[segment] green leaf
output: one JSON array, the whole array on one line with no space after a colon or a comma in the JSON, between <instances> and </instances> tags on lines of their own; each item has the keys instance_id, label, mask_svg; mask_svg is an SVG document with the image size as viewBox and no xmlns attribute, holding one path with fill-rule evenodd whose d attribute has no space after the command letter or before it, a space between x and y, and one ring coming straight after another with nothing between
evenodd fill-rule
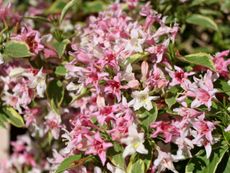
<instances>
[{"instance_id":1,"label":"green leaf","mask_svg":"<svg viewBox=\"0 0 230 173\"><path fill-rule=\"evenodd\" d=\"M72 99L71 103L72 103L76 100L81 98L89 93L89 89L84 87L85 88L82 88L79 95L75 95Z\"/></svg>"},{"instance_id":2,"label":"green leaf","mask_svg":"<svg viewBox=\"0 0 230 173\"><path fill-rule=\"evenodd\" d=\"M28 19L30 19L35 21L46 22L50 22L49 19L46 18L41 16L26 16L23 18Z\"/></svg>"},{"instance_id":3,"label":"green leaf","mask_svg":"<svg viewBox=\"0 0 230 173\"><path fill-rule=\"evenodd\" d=\"M170 109L177 101L176 100L178 96L178 88L177 87L173 87L171 88L170 88L166 94L165 101L169 108Z\"/></svg>"},{"instance_id":4,"label":"green leaf","mask_svg":"<svg viewBox=\"0 0 230 173\"><path fill-rule=\"evenodd\" d=\"M186 19L186 22L191 24L198 25L203 27L212 29L217 31L218 29L218 27L216 23L210 18L209 17L198 14L194 14L190 16Z\"/></svg>"},{"instance_id":5,"label":"green leaf","mask_svg":"<svg viewBox=\"0 0 230 173\"><path fill-rule=\"evenodd\" d=\"M13 125L17 127L24 127L25 123L24 125L24 121L20 114L14 109L12 107L6 106L8 107L3 107L3 109L2 109L6 116L8 120L8 122L9 122Z\"/></svg>"},{"instance_id":6,"label":"green leaf","mask_svg":"<svg viewBox=\"0 0 230 173\"><path fill-rule=\"evenodd\" d=\"M211 55L206 53L197 53L193 54L187 55L183 58L180 58L184 61L188 62L192 64L203 66L208 68L214 71L215 71L215 67L213 62L211 58Z\"/></svg>"},{"instance_id":7,"label":"green leaf","mask_svg":"<svg viewBox=\"0 0 230 173\"><path fill-rule=\"evenodd\" d=\"M137 160L133 163L134 162L130 161L128 166L127 169L127 173L144 173L145 171L145 165L144 161L139 159L140 160Z\"/></svg>"},{"instance_id":8,"label":"green leaf","mask_svg":"<svg viewBox=\"0 0 230 173\"><path fill-rule=\"evenodd\" d=\"M122 168L120 169L124 169L125 165L125 161L123 157L122 158L122 153L119 153L114 155L113 156L111 159L111 162L117 167Z\"/></svg>"},{"instance_id":9,"label":"green leaf","mask_svg":"<svg viewBox=\"0 0 230 173\"><path fill-rule=\"evenodd\" d=\"M55 73L55 74L61 76L65 76L65 75L67 72L66 68L63 66L58 66L57 68L56 66Z\"/></svg>"},{"instance_id":10,"label":"green leaf","mask_svg":"<svg viewBox=\"0 0 230 173\"><path fill-rule=\"evenodd\" d=\"M146 52L142 52L144 53L138 53L134 54L129 57L122 63L123 65L121 66L127 66L125 65L131 64L137 62L141 60L144 60L149 54Z\"/></svg>"},{"instance_id":11,"label":"green leaf","mask_svg":"<svg viewBox=\"0 0 230 173\"><path fill-rule=\"evenodd\" d=\"M223 130L223 134L224 138L229 145L230 145L230 132L228 130L227 132Z\"/></svg>"},{"instance_id":12,"label":"green leaf","mask_svg":"<svg viewBox=\"0 0 230 173\"><path fill-rule=\"evenodd\" d=\"M67 158L63 161L62 162L58 167L55 173L60 173L64 172L64 171L69 169L73 167L76 163L75 162L79 161L82 157L82 155L78 154L79 155L74 155Z\"/></svg>"},{"instance_id":13,"label":"green leaf","mask_svg":"<svg viewBox=\"0 0 230 173\"><path fill-rule=\"evenodd\" d=\"M9 120L7 120L7 116L5 115L6 114L1 111L3 110L0 110L0 125L1 127L5 127L5 123Z\"/></svg>"},{"instance_id":14,"label":"green leaf","mask_svg":"<svg viewBox=\"0 0 230 173\"><path fill-rule=\"evenodd\" d=\"M71 7L72 7L76 4L78 4L76 3L80 1L78 0L72 0L66 4L61 13L60 19L60 23L61 23L67 13Z\"/></svg>"},{"instance_id":15,"label":"green leaf","mask_svg":"<svg viewBox=\"0 0 230 173\"><path fill-rule=\"evenodd\" d=\"M53 3L52 4L46 11L45 9L45 14L48 15L49 14L60 13L63 8L64 8L66 4L66 0L57 0Z\"/></svg>"},{"instance_id":16,"label":"green leaf","mask_svg":"<svg viewBox=\"0 0 230 173\"><path fill-rule=\"evenodd\" d=\"M60 42L57 42L53 43L53 45L57 53L59 58L61 58L63 55L65 51L66 47L66 46L71 42L67 39L64 40Z\"/></svg>"},{"instance_id":17,"label":"green leaf","mask_svg":"<svg viewBox=\"0 0 230 173\"><path fill-rule=\"evenodd\" d=\"M230 86L227 81L223 80L217 80L215 84L216 84L216 88L217 88L226 94L230 96Z\"/></svg>"},{"instance_id":18,"label":"green leaf","mask_svg":"<svg viewBox=\"0 0 230 173\"><path fill-rule=\"evenodd\" d=\"M224 173L229 173L230 169L230 157L229 157L225 168L223 172Z\"/></svg>"},{"instance_id":19,"label":"green leaf","mask_svg":"<svg viewBox=\"0 0 230 173\"><path fill-rule=\"evenodd\" d=\"M115 166L120 168L124 170L125 168L125 161L123 157L122 156L123 151L123 147L120 145L116 143L114 143L114 146L116 146L116 149L115 147L113 148L109 148L107 152L108 157L110 160Z\"/></svg>"},{"instance_id":20,"label":"green leaf","mask_svg":"<svg viewBox=\"0 0 230 173\"><path fill-rule=\"evenodd\" d=\"M4 51L4 55L8 58L18 58L29 57L33 54L30 51L29 47L25 42L19 41L10 41L6 43Z\"/></svg>"},{"instance_id":21,"label":"green leaf","mask_svg":"<svg viewBox=\"0 0 230 173\"><path fill-rule=\"evenodd\" d=\"M141 118L139 118L141 122L141 125L145 128L143 129L147 130L149 129L149 125L156 120L158 114L158 110L156 105L157 104L153 103L153 109L152 109L149 111L148 111L144 109L143 110L142 108L143 112L139 112L138 115Z\"/></svg>"},{"instance_id":22,"label":"green leaf","mask_svg":"<svg viewBox=\"0 0 230 173\"><path fill-rule=\"evenodd\" d=\"M47 94L48 98L50 101L51 106L54 111L58 113L58 109L62 103L64 96L64 88L62 82L59 80L55 80L51 81L48 85L47 90Z\"/></svg>"},{"instance_id":23,"label":"green leaf","mask_svg":"<svg viewBox=\"0 0 230 173\"><path fill-rule=\"evenodd\" d=\"M138 159L144 160L143 161L145 164L145 170L148 170L150 167L152 163L153 154L152 149L153 151L153 147L147 139L144 143L145 148L148 150L148 154L143 154L145 155L139 154L138 155Z\"/></svg>"},{"instance_id":24,"label":"green leaf","mask_svg":"<svg viewBox=\"0 0 230 173\"><path fill-rule=\"evenodd\" d=\"M186 173L215 173L218 165L221 161L224 155L228 150L228 147L226 143L224 142L223 141L221 145L216 145L219 147L212 150L212 153L209 159L207 159L206 155L205 150L200 150L202 151L198 152L196 156L191 159L188 163L186 167Z\"/></svg>"},{"instance_id":25,"label":"green leaf","mask_svg":"<svg viewBox=\"0 0 230 173\"><path fill-rule=\"evenodd\" d=\"M217 0L193 0L193 2L192 0L190 5L191 7L194 6L199 5L200 6L204 4L208 5L216 3L219 3L221 1Z\"/></svg>"},{"instance_id":26,"label":"green leaf","mask_svg":"<svg viewBox=\"0 0 230 173\"><path fill-rule=\"evenodd\" d=\"M103 1L99 0L96 0L92 1L87 1L84 3L82 8L84 13L87 14L93 13L97 13L103 10L104 10L105 6L105 3Z\"/></svg>"}]
</instances>

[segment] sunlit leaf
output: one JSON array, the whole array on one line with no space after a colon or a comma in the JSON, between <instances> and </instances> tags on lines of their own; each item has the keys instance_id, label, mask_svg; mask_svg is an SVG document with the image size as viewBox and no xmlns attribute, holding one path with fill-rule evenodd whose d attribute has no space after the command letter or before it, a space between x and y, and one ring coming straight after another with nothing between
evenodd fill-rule
<instances>
[{"instance_id":1,"label":"sunlit leaf","mask_svg":"<svg viewBox=\"0 0 230 173\"><path fill-rule=\"evenodd\" d=\"M4 56L5 54L6 58L20 58L29 57L33 54L30 51L30 49L28 45L24 42L20 41L10 41L6 43L4 51Z\"/></svg>"},{"instance_id":2,"label":"sunlit leaf","mask_svg":"<svg viewBox=\"0 0 230 173\"><path fill-rule=\"evenodd\" d=\"M190 16L186 19L186 22L192 24L197 25L208 28L215 30L218 30L218 27L216 23L210 18L209 17L198 14L194 14Z\"/></svg>"}]
</instances>

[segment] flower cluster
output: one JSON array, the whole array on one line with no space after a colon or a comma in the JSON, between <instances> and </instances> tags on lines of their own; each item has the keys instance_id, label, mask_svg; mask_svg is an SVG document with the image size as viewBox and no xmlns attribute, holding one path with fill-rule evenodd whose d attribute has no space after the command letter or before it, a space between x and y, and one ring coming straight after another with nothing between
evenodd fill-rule
<instances>
[{"instance_id":1,"label":"flower cluster","mask_svg":"<svg viewBox=\"0 0 230 173\"><path fill-rule=\"evenodd\" d=\"M141 4L136 0L128 0L123 3L114 3L96 16L90 16L85 25L76 24L74 36L67 41L56 34L43 36L39 30L34 29L25 22L26 27L20 22L21 29L16 32L12 32L7 42L24 44L30 53L29 58L22 59L10 58L3 53L4 60L0 66L1 98L1 113L7 108L12 108L24 118L28 133L36 140L42 143L37 145L27 136L19 137L17 141L12 142L13 152L8 163L0 165L0 172L23 172L33 173L54 172L65 159L74 160L71 164L66 167L65 173L99 172L106 171L120 173L131 172L139 166L140 172L161 172L167 169L177 173L174 163L194 157L196 149L205 150L207 159L212 155L212 146L222 138L220 136L214 137L215 131L219 126L224 126L226 134L229 130L229 120L223 125L217 119L210 119L209 115L217 113L218 104L225 99L217 85L218 81L224 81L230 78L228 68L230 61L225 59L229 54L228 50L209 57L211 68L186 65L178 63L181 58L178 52L172 60L169 50L173 45L179 30L179 24L167 25L167 18L153 10L150 3ZM8 7L3 7L0 0L0 13L7 13ZM64 22L71 22L68 18ZM225 100L225 105L230 104Z\"/></svg>"}]
</instances>

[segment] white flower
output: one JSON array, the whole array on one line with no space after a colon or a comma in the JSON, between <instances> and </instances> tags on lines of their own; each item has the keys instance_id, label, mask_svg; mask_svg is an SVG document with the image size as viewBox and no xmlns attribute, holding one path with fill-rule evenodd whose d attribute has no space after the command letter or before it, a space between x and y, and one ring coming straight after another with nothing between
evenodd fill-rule
<instances>
[{"instance_id":1,"label":"white flower","mask_svg":"<svg viewBox=\"0 0 230 173\"><path fill-rule=\"evenodd\" d=\"M154 100L155 100L159 97L155 96L149 96L149 89L146 87L144 90L140 91L135 91L132 93L133 101L132 99L129 103L129 106L133 106L133 107L135 111L141 109L139 108L143 107L147 110L150 111L153 107L151 101Z\"/></svg>"},{"instance_id":2,"label":"white flower","mask_svg":"<svg viewBox=\"0 0 230 173\"><path fill-rule=\"evenodd\" d=\"M26 70L25 69L20 67L15 67L17 68L12 69L9 74L9 77L19 77L20 75L24 75L22 74L26 72Z\"/></svg>"},{"instance_id":3,"label":"white flower","mask_svg":"<svg viewBox=\"0 0 230 173\"><path fill-rule=\"evenodd\" d=\"M0 54L0 64L3 64L4 62L1 52Z\"/></svg>"},{"instance_id":4,"label":"white flower","mask_svg":"<svg viewBox=\"0 0 230 173\"><path fill-rule=\"evenodd\" d=\"M225 132L229 132L230 130L230 126L229 124L227 128L225 128Z\"/></svg>"},{"instance_id":5,"label":"white flower","mask_svg":"<svg viewBox=\"0 0 230 173\"><path fill-rule=\"evenodd\" d=\"M102 173L102 172L101 168L100 168L96 166L95 168L94 166L94 173Z\"/></svg>"},{"instance_id":6,"label":"white flower","mask_svg":"<svg viewBox=\"0 0 230 173\"><path fill-rule=\"evenodd\" d=\"M142 46L145 41L145 39L143 37L143 31L142 33L140 28L134 28L132 29L131 29L130 33L130 37L131 37L129 41L128 39L125 49L126 51L135 52L143 52L143 50Z\"/></svg>"},{"instance_id":7,"label":"white flower","mask_svg":"<svg viewBox=\"0 0 230 173\"><path fill-rule=\"evenodd\" d=\"M229 86L230 84L230 80L229 79L227 83L228 83Z\"/></svg>"},{"instance_id":8,"label":"white flower","mask_svg":"<svg viewBox=\"0 0 230 173\"><path fill-rule=\"evenodd\" d=\"M50 130L51 134L53 135L54 139L58 139L60 134L61 128L61 119L60 115L59 115L56 113L52 111L49 111L48 115L45 117L46 123L45 121L46 127L46 131Z\"/></svg>"},{"instance_id":9,"label":"white flower","mask_svg":"<svg viewBox=\"0 0 230 173\"><path fill-rule=\"evenodd\" d=\"M143 142L144 144L144 133L138 133L137 130L137 126L134 124L133 124L129 127L128 132L128 137L126 138L121 139L121 143L125 143L127 145L123 153L123 157L125 158L126 156L134 154L136 152L143 154L148 154L148 150L144 147Z\"/></svg>"},{"instance_id":10,"label":"white flower","mask_svg":"<svg viewBox=\"0 0 230 173\"><path fill-rule=\"evenodd\" d=\"M71 31L75 28L74 27L71 23L70 20L64 20L61 24L60 28L65 32Z\"/></svg>"},{"instance_id":11,"label":"white flower","mask_svg":"<svg viewBox=\"0 0 230 173\"><path fill-rule=\"evenodd\" d=\"M32 82L29 85L30 88L34 88L35 89L36 87L37 95L42 98L43 96L44 98L44 94L46 90L46 75L41 71L43 70L42 67L36 75L33 75L35 74L28 72L30 73L26 73L26 71L23 73L21 72L23 76L27 77ZM17 71L12 74L14 75L19 75L20 73L20 69L17 70Z\"/></svg>"},{"instance_id":12,"label":"white flower","mask_svg":"<svg viewBox=\"0 0 230 173\"><path fill-rule=\"evenodd\" d=\"M178 173L178 172L175 168L173 164L173 158L171 154L169 153L164 152L162 151L158 148L157 147L158 155L157 160L156 158L153 164L153 169L156 170L156 173L160 173L165 171L166 169L170 170L174 173Z\"/></svg>"},{"instance_id":13,"label":"white flower","mask_svg":"<svg viewBox=\"0 0 230 173\"><path fill-rule=\"evenodd\" d=\"M41 173L41 170L37 168L31 168L33 169L28 172L29 173Z\"/></svg>"},{"instance_id":14,"label":"white flower","mask_svg":"<svg viewBox=\"0 0 230 173\"><path fill-rule=\"evenodd\" d=\"M46 77L43 73L41 68L40 70L37 74L32 82L31 87L34 88L36 87L36 89L38 96L42 98L43 96L44 98L44 94L46 90Z\"/></svg>"}]
</instances>

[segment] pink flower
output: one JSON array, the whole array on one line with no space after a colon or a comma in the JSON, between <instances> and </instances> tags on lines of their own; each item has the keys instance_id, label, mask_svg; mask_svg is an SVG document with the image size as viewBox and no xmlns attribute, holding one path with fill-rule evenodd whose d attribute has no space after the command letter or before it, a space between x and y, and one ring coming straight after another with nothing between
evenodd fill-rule
<instances>
[{"instance_id":1,"label":"pink flower","mask_svg":"<svg viewBox=\"0 0 230 173\"><path fill-rule=\"evenodd\" d=\"M3 22L7 22L8 26L9 24L12 25L13 25L20 21L21 17L20 15L13 10L11 3L9 3L6 5L5 6L3 0L0 0L0 21Z\"/></svg>"},{"instance_id":2,"label":"pink flower","mask_svg":"<svg viewBox=\"0 0 230 173\"><path fill-rule=\"evenodd\" d=\"M172 79L171 83L170 81L170 86L180 85L181 84L186 80L188 76L190 76L194 74L193 72L188 73L183 71L183 69L179 68L181 67L175 66L174 67L176 71L172 71L172 70L166 68L166 69L169 74L169 75Z\"/></svg>"},{"instance_id":3,"label":"pink flower","mask_svg":"<svg viewBox=\"0 0 230 173\"><path fill-rule=\"evenodd\" d=\"M11 4L9 4L5 7L4 8L2 0L0 0L0 18L2 21L6 20L6 18L10 13L11 8Z\"/></svg>"},{"instance_id":4,"label":"pink flower","mask_svg":"<svg viewBox=\"0 0 230 173\"><path fill-rule=\"evenodd\" d=\"M134 73L131 71L133 70L131 64L128 64L126 67L125 72L124 70L121 74L121 81L124 81L129 82L127 84L122 86L123 89L136 88L139 86L139 82L135 77Z\"/></svg>"},{"instance_id":5,"label":"pink flower","mask_svg":"<svg viewBox=\"0 0 230 173\"><path fill-rule=\"evenodd\" d=\"M44 46L41 44L41 40L39 32L34 30L33 29L24 27L23 29L22 27L21 34L17 35L14 37L12 39L20 41L23 41L27 43L29 47L31 52L35 54L38 54L42 49L43 51Z\"/></svg>"},{"instance_id":6,"label":"pink flower","mask_svg":"<svg viewBox=\"0 0 230 173\"><path fill-rule=\"evenodd\" d=\"M157 63L160 63L163 59L164 53L166 52L169 42L169 40L165 40L163 43L156 45L154 45L146 49L146 51L155 56L157 58L155 58Z\"/></svg>"},{"instance_id":7,"label":"pink flower","mask_svg":"<svg viewBox=\"0 0 230 173\"><path fill-rule=\"evenodd\" d=\"M196 145L200 146L204 146L206 151L207 158L209 158L211 153L212 147L211 149L211 144L215 143L214 142L213 135L212 137L212 132L215 128L215 126L213 122L207 121L204 120L204 116L200 116L197 120L197 121L193 123L193 127L196 131L195 135L194 133L194 137L193 141Z\"/></svg>"},{"instance_id":8,"label":"pink flower","mask_svg":"<svg viewBox=\"0 0 230 173\"><path fill-rule=\"evenodd\" d=\"M41 109L37 107L29 109L28 108L25 112L25 115L24 115L26 122L26 126L28 127L37 123L37 119L39 114L41 114Z\"/></svg>"},{"instance_id":9,"label":"pink flower","mask_svg":"<svg viewBox=\"0 0 230 173\"><path fill-rule=\"evenodd\" d=\"M101 160L103 165L105 165L106 157L106 150L110 147L112 147L112 143L106 143L101 137L99 132L98 132L93 136L87 136L90 145L88 150L84 153L89 154L98 155Z\"/></svg>"},{"instance_id":10,"label":"pink flower","mask_svg":"<svg viewBox=\"0 0 230 173\"><path fill-rule=\"evenodd\" d=\"M92 61L92 57L91 54L90 54L86 52L82 49L78 48L76 45L72 45L72 49L76 52L70 52L69 54L75 57L76 59L76 61L78 61L82 63L88 64Z\"/></svg>"},{"instance_id":11,"label":"pink flower","mask_svg":"<svg viewBox=\"0 0 230 173\"><path fill-rule=\"evenodd\" d=\"M212 99L215 98L215 94L217 91L217 89L214 89L213 86L213 77L212 72L208 70L203 79L199 79L194 77L194 83L192 83L188 80L185 80L183 84L181 85L185 92L183 96L177 99L177 100L183 104L183 106L187 106L184 100L187 97L189 97L196 98L192 101L191 106L193 108L195 108L201 106L199 105L204 105L208 107L209 111L210 110L212 103Z\"/></svg>"},{"instance_id":12,"label":"pink flower","mask_svg":"<svg viewBox=\"0 0 230 173\"><path fill-rule=\"evenodd\" d=\"M48 131L49 130L50 130L52 135L53 135L54 139L58 139L59 137L60 131L62 126L61 123L61 119L59 114L58 116L55 112L51 111L50 111L46 117L45 116L46 121L45 123Z\"/></svg>"},{"instance_id":13,"label":"pink flower","mask_svg":"<svg viewBox=\"0 0 230 173\"><path fill-rule=\"evenodd\" d=\"M112 130L109 131L111 132L109 132L111 135L113 140L118 140L127 135L129 126L131 125L133 121L133 117L128 114L125 114L125 116L119 117L115 119L115 122L113 126L114 126Z\"/></svg>"},{"instance_id":14,"label":"pink flower","mask_svg":"<svg viewBox=\"0 0 230 173\"><path fill-rule=\"evenodd\" d=\"M160 121L156 121L158 122L154 122L151 126L151 128L156 129L152 135L153 138L156 138L159 134L163 134L163 136L165 140L166 143L168 143L172 141L174 137L178 136L179 134L179 129L168 122Z\"/></svg>"},{"instance_id":15,"label":"pink flower","mask_svg":"<svg viewBox=\"0 0 230 173\"><path fill-rule=\"evenodd\" d=\"M203 114L201 113L203 112L200 112L194 109L185 107L179 107L181 108L177 108L173 110L173 111L178 113L180 116L190 118L195 118Z\"/></svg>"},{"instance_id":16,"label":"pink flower","mask_svg":"<svg viewBox=\"0 0 230 173\"><path fill-rule=\"evenodd\" d=\"M116 96L116 97L118 101L118 103L121 99L121 88L120 79L120 75L116 75L118 76L115 76L112 80L110 79L106 81L106 85L104 89L104 92L107 94L112 94L112 95Z\"/></svg>"},{"instance_id":17,"label":"pink flower","mask_svg":"<svg viewBox=\"0 0 230 173\"><path fill-rule=\"evenodd\" d=\"M51 58L57 57L57 54L53 49L49 48L44 48L43 52L44 50L44 54L45 58L48 58L46 59Z\"/></svg>"},{"instance_id":18,"label":"pink flower","mask_svg":"<svg viewBox=\"0 0 230 173\"><path fill-rule=\"evenodd\" d=\"M169 153L164 152L159 149L159 147L157 148L158 154L158 156L156 160L154 161L152 169L152 173L157 172L163 172L167 169L175 173L179 173L178 172L175 168L173 164L173 158L171 154Z\"/></svg>"},{"instance_id":19,"label":"pink flower","mask_svg":"<svg viewBox=\"0 0 230 173\"><path fill-rule=\"evenodd\" d=\"M216 69L219 74L224 77L228 77L229 73L228 67L230 64L230 59L225 60L224 57L227 57L229 54L230 50L226 50L216 54L213 59Z\"/></svg>"},{"instance_id":20,"label":"pink flower","mask_svg":"<svg viewBox=\"0 0 230 173\"><path fill-rule=\"evenodd\" d=\"M151 7L150 2L148 2L143 6L142 7L140 13L141 16L147 16L151 15L155 12L156 14L156 12L152 10L152 5Z\"/></svg>"},{"instance_id":21,"label":"pink flower","mask_svg":"<svg viewBox=\"0 0 230 173\"><path fill-rule=\"evenodd\" d=\"M153 87L159 89L163 88L167 86L168 82L163 72L160 68L158 68L156 64L154 64L153 69L150 73L147 81L148 85Z\"/></svg>"},{"instance_id":22,"label":"pink flower","mask_svg":"<svg viewBox=\"0 0 230 173\"><path fill-rule=\"evenodd\" d=\"M125 0L127 4L128 4L130 8L135 8L138 4L139 0Z\"/></svg>"},{"instance_id":23,"label":"pink flower","mask_svg":"<svg viewBox=\"0 0 230 173\"><path fill-rule=\"evenodd\" d=\"M2 100L6 103L5 104L9 105L13 107L19 111L19 113L22 113L22 108L27 109L28 109L28 106L35 97L43 97L44 91L45 93L46 85L45 80L46 78L42 70L38 71L37 69L20 67L16 67L9 65L6 70L7 74L7 76L2 76L0 77L4 84L2 96Z\"/></svg>"}]
</instances>

